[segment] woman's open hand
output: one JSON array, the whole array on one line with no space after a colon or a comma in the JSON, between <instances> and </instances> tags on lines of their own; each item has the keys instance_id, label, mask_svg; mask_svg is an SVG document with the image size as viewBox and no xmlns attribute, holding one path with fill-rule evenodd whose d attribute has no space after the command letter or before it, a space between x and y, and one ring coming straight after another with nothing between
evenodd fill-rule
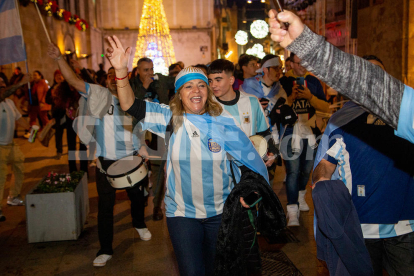
<instances>
[{"instance_id":1,"label":"woman's open hand","mask_svg":"<svg viewBox=\"0 0 414 276\"><path fill-rule=\"evenodd\" d=\"M127 69L130 53L131 55L131 48L129 47L125 50L122 45L122 44L115 35L113 36L106 37L111 47L107 48L106 52L106 56L115 70L122 70Z\"/></svg>"}]
</instances>

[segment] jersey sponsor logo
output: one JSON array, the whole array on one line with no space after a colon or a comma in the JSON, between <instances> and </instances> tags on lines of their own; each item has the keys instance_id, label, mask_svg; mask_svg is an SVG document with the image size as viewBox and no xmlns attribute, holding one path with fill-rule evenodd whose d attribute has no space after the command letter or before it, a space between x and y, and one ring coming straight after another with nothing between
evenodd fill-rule
<instances>
[{"instance_id":1,"label":"jersey sponsor logo","mask_svg":"<svg viewBox=\"0 0 414 276\"><path fill-rule=\"evenodd\" d=\"M216 153L220 152L221 151L221 147L218 143L214 142L211 138L208 141L208 147L211 152Z\"/></svg>"},{"instance_id":2,"label":"jersey sponsor logo","mask_svg":"<svg viewBox=\"0 0 414 276\"><path fill-rule=\"evenodd\" d=\"M198 135L197 131L195 131L192 133L192 137L199 137L199 133Z\"/></svg>"}]
</instances>

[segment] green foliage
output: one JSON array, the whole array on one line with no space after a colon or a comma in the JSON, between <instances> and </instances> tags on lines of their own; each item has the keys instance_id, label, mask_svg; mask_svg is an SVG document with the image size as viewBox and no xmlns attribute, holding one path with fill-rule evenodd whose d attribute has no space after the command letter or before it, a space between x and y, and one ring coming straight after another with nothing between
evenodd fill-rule
<instances>
[{"instance_id":1,"label":"green foliage","mask_svg":"<svg viewBox=\"0 0 414 276\"><path fill-rule=\"evenodd\" d=\"M84 171L77 171L70 174L61 174L50 172L48 174L37 187L33 192L33 194L54 193L74 192L78 184L84 175Z\"/></svg>"}]
</instances>

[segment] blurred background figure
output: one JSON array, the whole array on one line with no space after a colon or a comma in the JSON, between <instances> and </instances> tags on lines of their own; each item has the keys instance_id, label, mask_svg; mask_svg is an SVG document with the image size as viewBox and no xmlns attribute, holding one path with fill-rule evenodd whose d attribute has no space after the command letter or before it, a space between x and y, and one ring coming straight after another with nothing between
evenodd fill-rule
<instances>
[{"instance_id":1,"label":"blurred background figure","mask_svg":"<svg viewBox=\"0 0 414 276\"><path fill-rule=\"evenodd\" d=\"M61 100L57 94L59 85L66 80L65 79L59 69L54 72L54 81L48 92L46 99L46 102L51 105L51 110L52 116L55 120L55 126L54 124L55 131L56 155L56 159L59 160L62 154L62 143L63 133L66 126L66 110L63 105Z\"/></svg>"},{"instance_id":2,"label":"blurred background figure","mask_svg":"<svg viewBox=\"0 0 414 276\"><path fill-rule=\"evenodd\" d=\"M49 122L48 113L51 109L51 105L46 103L46 98L47 92L49 88L41 72L37 70L33 72L33 80L31 84L32 89L31 90L31 103L29 103L29 117L31 126L36 125L36 122L38 115L40 119L39 125L40 124L42 129ZM30 134L26 133L24 137L28 139Z\"/></svg>"}]
</instances>

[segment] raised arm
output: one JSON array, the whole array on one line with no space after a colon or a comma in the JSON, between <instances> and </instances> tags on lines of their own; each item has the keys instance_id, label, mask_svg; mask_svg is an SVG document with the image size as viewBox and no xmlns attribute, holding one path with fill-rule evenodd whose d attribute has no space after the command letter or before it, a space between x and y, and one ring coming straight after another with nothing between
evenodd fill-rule
<instances>
[{"instance_id":1,"label":"raised arm","mask_svg":"<svg viewBox=\"0 0 414 276\"><path fill-rule=\"evenodd\" d=\"M328 161L324 159L323 158L314 170L312 174L312 184L313 182L312 188L314 188L314 185L319 181L327 180L331 180L331 178L336 168L336 165L331 163Z\"/></svg>"},{"instance_id":2,"label":"raised arm","mask_svg":"<svg viewBox=\"0 0 414 276\"><path fill-rule=\"evenodd\" d=\"M16 92L18 88L19 88L24 85L30 81L30 76L29 74L25 74L21 81L14 85L9 86L5 89L4 93L0 96L0 102L4 101L7 98Z\"/></svg>"},{"instance_id":3,"label":"raised arm","mask_svg":"<svg viewBox=\"0 0 414 276\"><path fill-rule=\"evenodd\" d=\"M59 68L63 76L67 82L71 85L78 91L85 93L87 92L85 87L85 83L77 77L73 70L72 69L69 65L64 59L60 52L59 48L54 44L50 43L48 47L48 55L56 61L57 61Z\"/></svg>"},{"instance_id":4,"label":"raised arm","mask_svg":"<svg viewBox=\"0 0 414 276\"><path fill-rule=\"evenodd\" d=\"M129 82L128 75L128 71L127 66L130 54L131 54L131 48L129 47L125 50L119 40L116 36L110 37L110 35L107 39L111 46L106 50L106 55L112 66L114 67L116 75L118 96L119 98L121 108L125 111L129 110L135 101L135 97L132 89Z\"/></svg>"},{"instance_id":5,"label":"raised arm","mask_svg":"<svg viewBox=\"0 0 414 276\"><path fill-rule=\"evenodd\" d=\"M399 81L388 74L380 68L356 56L344 52L325 41L323 37L315 34L309 28L305 26L297 16L288 11L278 14L273 9L269 13L270 18L269 22L273 40L280 43L280 45L297 54L302 60L302 65L323 81L343 95L360 104L382 119L394 128L397 128L401 102L404 91L404 84ZM290 25L287 31L280 28L280 22L288 22Z\"/></svg>"}]
</instances>

